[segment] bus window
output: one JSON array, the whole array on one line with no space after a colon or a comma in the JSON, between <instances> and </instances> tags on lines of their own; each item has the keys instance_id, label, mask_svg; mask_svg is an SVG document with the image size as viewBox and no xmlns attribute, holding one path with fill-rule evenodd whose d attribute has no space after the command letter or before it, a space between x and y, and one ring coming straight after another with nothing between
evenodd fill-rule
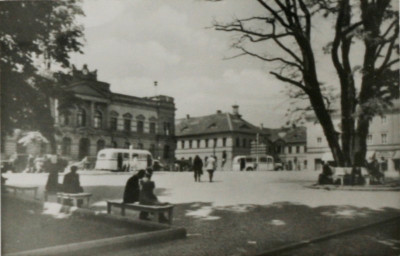
<instances>
[{"instance_id":1,"label":"bus window","mask_svg":"<svg viewBox=\"0 0 400 256\"><path fill-rule=\"evenodd\" d=\"M132 153L132 158L136 158L134 157L138 158L138 154L134 153L133 155Z\"/></svg>"},{"instance_id":2,"label":"bus window","mask_svg":"<svg viewBox=\"0 0 400 256\"><path fill-rule=\"evenodd\" d=\"M267 163L267 160L269 160L265 157L260 157L259 160L260 163Z\"/></svg>"},{"instance_id":3,"label":"bus window","mask_svg":"<svg viewBox=\"0 0 400 256\"><path fill-rule=\"evenodd\" d=\"M129 157L129 153L124 153L123 156L123 158L128 159Z\"/></svg>"},{"instance_id":4,"label":"bus window","mask_svg":"<svg viewBox=\"0 0 400 256\"><path fill-rule=\"evenodd\" d=\"M105 158L107 156L105 155L107 154L103 153L99 155L99 158Z\"/></svg>"},{"instance_id":5,"label":"bus window","mask_svg":"<svg viewBox=\"0 0 400 256\"><path fill-rule=\"evenodd\" d=\"M252 158L246 158L246 162L249 163L251 163L255 160Z\"/></svg>"}]
</instances>

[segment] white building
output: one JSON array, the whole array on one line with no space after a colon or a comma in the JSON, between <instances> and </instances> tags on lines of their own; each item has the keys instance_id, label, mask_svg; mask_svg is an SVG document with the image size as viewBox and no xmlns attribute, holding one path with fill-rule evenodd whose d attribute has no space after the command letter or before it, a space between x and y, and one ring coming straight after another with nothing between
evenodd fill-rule
<instances>
[{"instance_id":1,"label":"white building","mask_svg":"<svg viewBox=\"0 0 400 256\"><path fill-rule=\"evenodd\" d=\"M396 100L391 110L386 113L382 116L375 116L370 124L369 132L367 143L367 158L376 157L381 163L384 169L391 171L395 170L400 171L400 100ZM333 159L321 126L316 120L315 116L310 115L307 119L307 142L308 162L311 170L320 170L322 166L320 161L325 160ZM340 131L340 116L335 114L333 121L337 131Z\"/></svg>"}]
</instances>

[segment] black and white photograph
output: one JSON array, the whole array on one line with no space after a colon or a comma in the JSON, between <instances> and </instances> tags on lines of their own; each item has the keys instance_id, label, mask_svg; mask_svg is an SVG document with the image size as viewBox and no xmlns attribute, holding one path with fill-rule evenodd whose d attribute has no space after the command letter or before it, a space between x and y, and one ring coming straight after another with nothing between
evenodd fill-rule
<instances>
[{"instance_id":1,"label":"black and white photograph","mask_svg":"<svg viewBox=\"0 0 400 256\"><path fill-rule=\"evenodd\" d=\"M36 255L89 256L313 256L400 256L400 91L399 0L0 0L1 255L10 256Z\"/></svg>"}]
</instances>

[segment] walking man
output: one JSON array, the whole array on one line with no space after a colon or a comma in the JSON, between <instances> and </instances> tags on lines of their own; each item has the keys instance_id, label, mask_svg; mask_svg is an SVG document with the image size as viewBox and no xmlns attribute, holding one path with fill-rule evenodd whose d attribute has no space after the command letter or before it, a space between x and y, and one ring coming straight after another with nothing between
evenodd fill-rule
<instances>
[{"instance_id":1,"label":"walking man","mask_svg":"<svg viewBox=\"0 0 400 256\"><path fill-rule=\"evenodd\" d=\"M197 154L194 159L193 166L194 176L195 182L200 182L201 180L201 176L203 173L202 169L203 167L203 163L201 159Z\"/></svg>"},{"instance_id":2,"label":"walking man","mask_svg":"<svg viewBox=\"0 0 400 256\"><path fill-rule=\"evenodd\" d=\"M209 181L212 182L213 178L213 174L215 170L216 161L214 157L212 156L211 156L207 159L206 166L207 171L209 174Z\"/></svg>"}]
</instances>

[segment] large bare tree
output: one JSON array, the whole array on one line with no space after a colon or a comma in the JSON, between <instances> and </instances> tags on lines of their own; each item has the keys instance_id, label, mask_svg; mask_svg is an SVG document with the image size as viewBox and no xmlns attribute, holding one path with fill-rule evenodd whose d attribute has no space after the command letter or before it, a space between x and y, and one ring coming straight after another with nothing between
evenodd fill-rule
<instances>
[{"instance_id":1,"label":"large bare tree","mask_svg":"<svg viewBox=\"0 0 400 256\"><path fill-rule=\"evenodd\" d=\"M366 141L369 129L369 120L390 104L392 97L387 97L387 92L398 91L398 82L395 78L399 71L393 71L393 67L398 70L399 51L398 40L398 12L391 9L390 0L363 0L359 1L341 0L271 0L267 1L257 0L265 14L242 19L236 19L228 23L214 22L215 30L235 33L239 35L232 46L241 52L234 57L246 55L267 62L275 62L280 64L278 68L270 73L284 83L293 86L297 93L291 94L299 98L306 96L310 106L322 127L335 161L339 166L348 166L354 164L360 165L364 163L366 152ZM326 87L319 78L316 63L316 51L313 46L311 36L316 20L329 15L336 15L336 24L333 30L333 40L328 46L332 61L338 76L340 92L341 134L335 129L330 110L331 99L327 93ZM354 78L357 68L351 66L351 47L357 39L365 45L365 50L361 66L358 70L363 74L359 91ZM358 13L359 18L355 22L351 19ZM381 32L382 27L386 28Z\"/></svg>"}]
</instances>

